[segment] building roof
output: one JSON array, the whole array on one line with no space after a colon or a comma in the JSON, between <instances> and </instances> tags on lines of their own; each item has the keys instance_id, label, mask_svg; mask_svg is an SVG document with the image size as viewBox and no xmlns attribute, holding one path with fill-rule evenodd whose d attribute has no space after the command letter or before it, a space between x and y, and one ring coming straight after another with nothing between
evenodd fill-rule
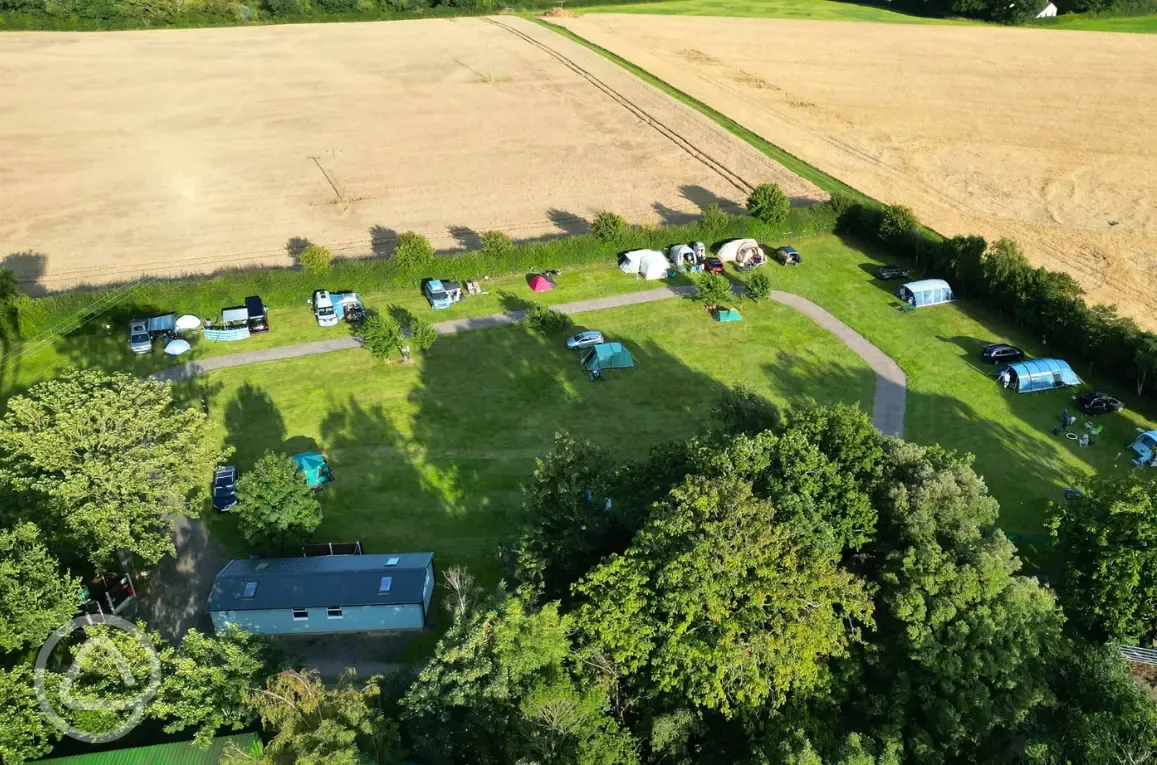
<instances>
[{"instance_id":1,"label":"building roof","mask_svg":"<svg viewBox=\"0 0 1157 765\"><path fill-rule=\"evenodd\" d=\"M258 738L253 732L214 738L208 748L202 749L189 742L181 742L98 752L93 752L38 761L36 765L216 765L230 742L234 743L243 751L248 751Z\"/></svg>"},{"instance_id":2,"label":"building roof","mask_svg":"<svg viewBox=\"0 0 1157 765\"><path fill-rule=\"evenodd\" d=\"M340 555L305 558L231 560L218 574L208 598L208 611L234 611L341 606L413 604L423 602L426 568L432 562L433 552L362 555Z\"/></svg>"},{"instance_id":3,"label":"building roof","mask_svg":"<svg viewBox=\"0 0 1157 765\"><path fill-rule=\"evenodd\" d=\"M905 283L903 286L913 292L925 290L929 289L950 288L950 285L945 281L941 279L926 279Z\"/></svg>"}]
</instances>

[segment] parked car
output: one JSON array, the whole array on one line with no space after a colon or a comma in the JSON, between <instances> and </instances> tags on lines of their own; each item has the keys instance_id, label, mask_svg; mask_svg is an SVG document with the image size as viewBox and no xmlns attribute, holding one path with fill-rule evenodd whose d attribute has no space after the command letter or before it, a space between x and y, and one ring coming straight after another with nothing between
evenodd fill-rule
<instances>
[{"instance_id":1,"label":"parked car","mask_svg":"<svg viewBox=\"0 0 1157 765\"><path fill-rule=\"evenodd\" d=\"M228 511L238 504L235 485L238 473L234 466L225 466L215 471L212 495L214 509L220 512Z\"/></svg>"},{"instance_id":2,"label":"parked car","mask_svg":"<svg viewBox=\"0 0 1157 765\"><path fill-rule=\"evenodd\" d=\"M800 264L802 259L800 253L790 246L785 246L777 249L774 254L777 260L784 265L796 265Z\"/></svg>"},{"instance_id":3,"label":"parked car","mask_svg":"<svg viewBox=\"0 0 1157 765\"><path fill-rule=\"evenodd\" d=\"M571 350L587 348L605 342L603 333L596 330L587 330L567 339L566 343L566 347Z\"/></svg>"},{"instance_id":4,"label":"parked car","mask_svg":"<svg viewBox=\"0 0 1157 765\"><path fill-rule=\"evenodd\" d=\"M895 266L882 265L876 271L876 278L880 280L893 280L901 278L906 278L909 274L908 270Z\"/></svg>"},{"instance_id":5,"label":"parked car","mask_svg":"<svg viewBox=\"0 0 1157 765\"><path fill-rule=\"evenodd\" d=\"M717 258L708 258L706 262L706 270L711 273L723 275L725 271L723 261Z\"/></svg>"},{"instance_id":6,"label":"parked car","mask_svg":"<svg viewBox=\"0 0 1157 765\"><path fill-rule=\"evenodd\" d=\"M1081 396L1078 400L1078 408L1087 414L1097 414L1117 412L1125 408L1122 401L1102 391L1091 391Z\"/></svg>"},{"instance_id":7,"label":"parked car","mask_svg":"<svg viewBox=\"0 0 1157 765\"><path fill-rule=\"evenodd\" d=\"M994 364L1011 363L1024 359L1025 355L1024 351L1012 345L1001 343L994 343L983 346L980 356L983 362Z\"/></svg>"},{"instance_id":8,"label":"parked car","mask_svg":"<svg viewBox=\"0 0 1157 765\"><path fill-rule=\"evenodd\" d=\"M261 333L269 331L268 315L267 311L260 296L250 296L245 299L245 307L247 311L248 321L248 328L251 333Z\"/></svg>"},{"instance_id":9,"label":"parked car","mask_svg":"<svg viewBox=\"0 0 1157 765\"><path fill-rule=\"evenodd\" d=\"M151 352L154 338L161 336L171 337L175 331L176 314L166 314L146 319L139 319L130 321L130 346L133 353L142 354Z\"/></svg>"}]
</instances>

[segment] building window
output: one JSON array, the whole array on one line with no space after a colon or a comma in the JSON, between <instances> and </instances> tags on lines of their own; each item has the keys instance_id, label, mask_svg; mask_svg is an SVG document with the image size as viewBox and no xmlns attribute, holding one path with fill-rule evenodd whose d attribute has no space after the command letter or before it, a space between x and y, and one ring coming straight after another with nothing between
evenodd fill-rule
<instances>
[{"instance_id":1,"label":"building window","mask_svg":"<svg viewBox=\"0 0 1157 765\"><path fill-rule=\"evenodd\" d=\"M380 582L379 590L379 594L390 593L392 586L392 577L381 577Z\"/></svg>"},{"instance_id":2,"label":"building window","mask_svg":"<svg viewBox=\"0 0 1157 765\"><path fill-rule=\"evenodd\" d=\"M339 619L343 618L343 613L341 607L327 607L327 618L332 619Z\"/></svg>"},{"instance_id":3,"label":"building window","mask_svg":"<svg viewBox=\"0 0 1157 765\"><path fill-rule=\"evenodd\" d=\"M390 567L397 566L400 561L400 557L389 557L386 562L385 566Z\"/></svg>"},{"instance_id":4,"label":"building window","mask_svg":"<svg viewBox=\"0 0 1157 765\"><path fill-rule=\"evenodd\" d=\"M304 620L308 619L308 610L304 608L291 608L292 618L296 621Z\"/></svg>"},{"instance_id":5,"label":"building window","mask_svg":"<svg viewBox=\"0 0 1157 765\"><path fill-rule=\"evenodd\" d=\"M257 588L257 582L253 581L250 581L245 583L242 597L246 599L252 599L255 595Z\"/></svg>"}]
</instances>

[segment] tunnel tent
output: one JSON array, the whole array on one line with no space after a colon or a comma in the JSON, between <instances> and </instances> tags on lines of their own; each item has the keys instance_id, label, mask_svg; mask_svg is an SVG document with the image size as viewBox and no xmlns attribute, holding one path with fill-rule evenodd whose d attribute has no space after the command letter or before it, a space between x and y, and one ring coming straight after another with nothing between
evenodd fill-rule
<instances>
[{"instance_id":1,"label":"tunnel tent","mask_svg":"<svg viewBox=\"0 0 1157 765\"><path fill-rule=\"evenodd\" d=\"M896 290L896 296L905 302L915 307L922 307L936 305L955 301L955 296L950 286L946 281L939 279L927 279L903 284Z\"/></svg>"},{"instance_id":2,"label":"tunnel tent","mask_svg":"<svg viewBox=\"0 0 1157 765\"><path fill-rule=\"evenodd\" d=\"M583 357L583 365L588 372L601 372L606 370L630 368L634 366L633 358L628 350L619 343L603 343L591 347Z\"/></svg>"},{"instance_id":3,"label":"tunnel tent","mask_svg":"<svg viewBox=\"0 0 1157 765\"><path fill-rule=\"evenodd\" d=\"M628 274L637 274L648 280L664 278L671 266L665 255L657 250L634 250L623 254L619 269Z\"/></svg>"},{"instance_id":4,"label":"tunnel tent","mask_svg":"<svg viewBox=\"0 0 1157 765\"><path fill-rule=\"evenodd\" d=\"M1082 382L1066 361L1046 358L1019 362L1002 368L997 374L997 379L1006 387L1011 388L1019 393L1024 393L1055 389L1063 387L1078 385Z\"/></svg>"},{"instance_id":5,"label":"tunnel tent","mask_svg":"<svg viewBox=\"0 0 1157 765\"><path fill-rule=\"evenodd\" d=\"M733 261L739 264L746 264L750 262L766 262L766 256L757 241L753 239L738 239L729 241L721 245L716 255L722 262Z\"/></svg>"}]
</instances>

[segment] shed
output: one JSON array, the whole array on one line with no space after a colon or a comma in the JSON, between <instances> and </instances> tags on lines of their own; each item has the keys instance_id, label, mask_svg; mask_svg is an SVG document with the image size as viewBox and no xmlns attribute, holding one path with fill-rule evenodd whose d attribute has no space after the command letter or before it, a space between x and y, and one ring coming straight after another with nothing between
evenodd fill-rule
<instances>
[{"instance_id":1,"label":"shed","mask_svg":"<svg viewBox=\"0 0 1157 765\"><path fill-rule=\"evenodd\" d=\"M722 307L718 307L714 313L714 317L717 321L722 323L727 322L735 322L742 321L742 318L738 311L730 308Z\"/></svg>"},{"instance_id":2,"label":"shed","mask_svg":"<svg viewBox=\"0 0 1157 765\"><path fill-rule=\"evenodd\" d=\"M1140 466L1153 465L1155 456L1157 456L1157 431L1152 430L1141 433L1129 447L1136 456L1133 460L1134 464Z\"/></svg>"},{"instance_id":3,"label":"shed","mask_svg":"<svg viewBox=\"0 0 1157 765\"><path fill-rule=\"evenodd\" d=\"M1081 384L1081 381L1066 361L1046 358L1019 362L1002 368L998 373L998 380L1019 393L1034 392Z\"/></svg>"},{"instance_id":4,"label":"shed","mask_svg":"<svg viewBox=\"0 0 1157 765\"><path fill-rule=\"evenodd\" d=\"M205 749L190 741L85 753L36 761L38 765L216 765L230 744L247 753L260 739L253 732L214 738Z\"/></svg>"},{"instance_id":5,"label":"shed","mask_svg":"<svg viewBox=\"0 0 1157 765\"><path fill-rule=\"evenodd\" d=\"M906 283L899 287L896 292L897 297L915 307L921 307L941 304L955 301L955 296L947 282L940 279L927 279Z\"/></svg>"},{"instance_id":6,"label":"shed","mask_svg":"<svg viewBox=\"0 0 1157 765\"><path fill-rule=\"evenodd\" d=\"M666 277L671 265L664 254L657 250L634 250L623 254L619 268L625 273L637 274L648 280L660 279Z\"/></svg>"},{"instance_id":7,"label":"shed","mask_svg":"<svg viewBox=\"0 0 1157 765\"><path fill-rule=\"evenodd\" d=\"M533 292L544 292L554 289L557 284L542 274L535 274L528 280L528 284Z\"/></svg>"},{"instance_id":8,"label":"shed","mask_svg":"<svg viewBox=\"0 0 1157 765\"><path fill-rule=\"evenodd\" d=\"M590 372L617 369L630 368L634 366L633 358L628 350L619 343L604 343L590 347L582 359L585 369Z\"/></svg>"},{"instance_id":9,"label":"shed","mask_svg":"<svg viewBox=\"0 0 1157 765\"><path fill-rule=\"evenodd\" d=\"M433 552L264 559L232 560L218 573L208 598L208 609L215 629L220 632L229 623L256 634L307 634L349 632L374 632L421 628L425 625L434 586Z\"/></svg>"},{"instance_id":10,"label":"shed","mask_svg":"<svg viewBox=\"0 0 1157 765\"><path fill-rule=\"evenodd\" d=\"M739 264L745 264L749 262L755 262L766 261L766 256L756 240L752 239L735 239L727 242L720 246L716 256L723 262L734 261Z\"/></svg>"}]
</instances>

